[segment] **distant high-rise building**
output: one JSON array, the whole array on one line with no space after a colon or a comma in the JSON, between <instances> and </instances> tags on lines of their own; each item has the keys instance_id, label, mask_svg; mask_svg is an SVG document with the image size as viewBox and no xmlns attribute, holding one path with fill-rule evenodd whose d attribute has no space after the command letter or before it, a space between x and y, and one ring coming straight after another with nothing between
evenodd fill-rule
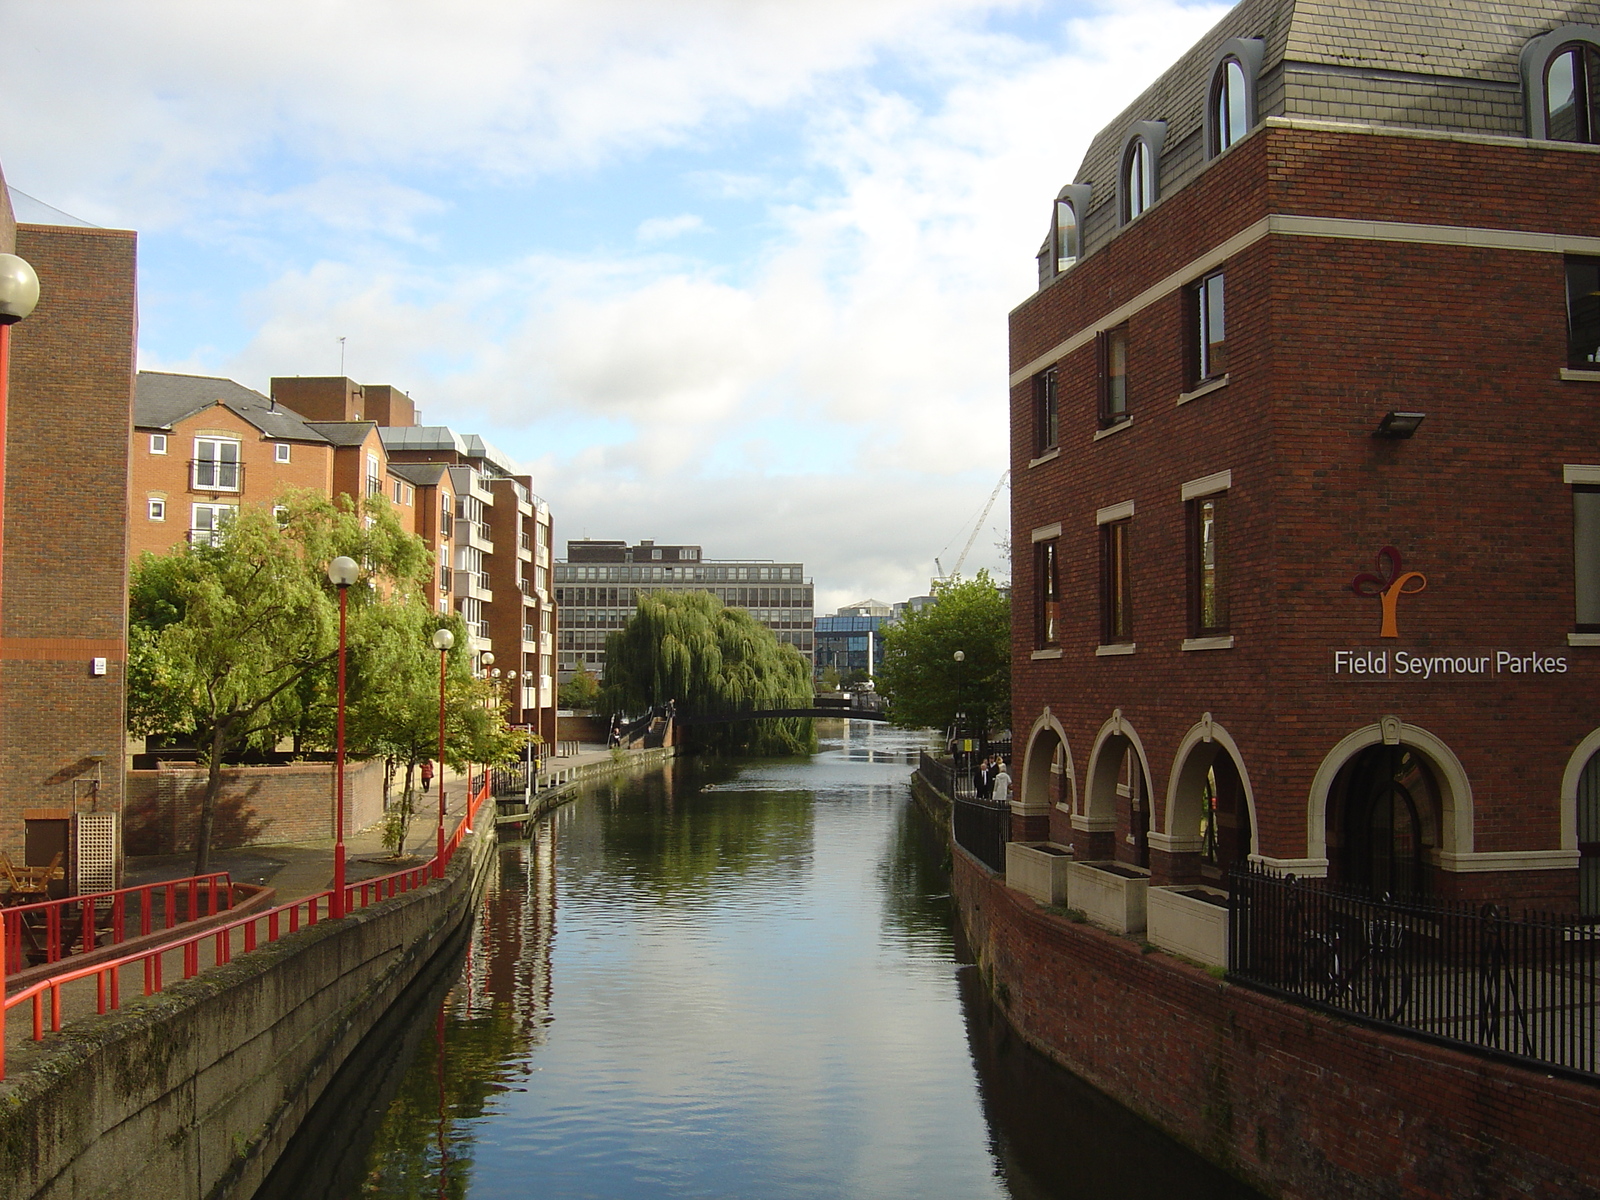
<instances>
[{"instance_id":1,"label":"distant high-rise building","mask_svg":"<svg viewBox=\"0 0 1600 1200\"><path fill-rule=\"evenodd\" d=\"M631 547L624 541L581 540L567 542L567 561L555 563L555 603L562 611L557 670L562 681L569 679L580 662L595 675L603 669L607 634L622 628L633 613L640 595L655 591L707 591L729 606L748 609L756 620L812 661L814 632L813 586L801 563L781 563L768 560L705 560L698 545L660 545L648 540Z\"/></svg>"}]
</instances>

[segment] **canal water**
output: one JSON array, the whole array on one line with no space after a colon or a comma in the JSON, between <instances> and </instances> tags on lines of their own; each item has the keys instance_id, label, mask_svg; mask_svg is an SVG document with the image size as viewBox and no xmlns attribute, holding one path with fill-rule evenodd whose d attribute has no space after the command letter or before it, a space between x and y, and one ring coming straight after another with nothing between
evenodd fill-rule
<instances>
[{"instance_id":1,"label":"canal water","mask_svg":"<svg viewBox=\"0 0 1600 1200\"><path fill-rule=\"evenodd\" d=\"M726 764L680 761L657 773L599 783L537 824L528 841L506 844L472 929L436 976L419 984L349 1065L258 1197L660 1198L1076 1198L1242 1200L1256 1196L1021 1044L994 1009L960 941L947 891L946 851L911 799L908 779L924 739L861 722L821 725L821 752L811 758Z\"/></svg>"}]
</instances>

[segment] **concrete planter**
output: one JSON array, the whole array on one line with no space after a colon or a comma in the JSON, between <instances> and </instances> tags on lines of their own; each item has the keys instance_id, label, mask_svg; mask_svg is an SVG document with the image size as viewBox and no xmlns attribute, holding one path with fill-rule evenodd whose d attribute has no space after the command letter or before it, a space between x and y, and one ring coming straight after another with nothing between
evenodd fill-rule
<instances>
[{"instance_id":1,"label":"concrete planter","mask_svg":"<svg viewBox=\"0 0 1600 1200\"><path fill-rule=\"evenodd\" d=\"M1006 885L1021 892L1042 904L1064 906L1067 898L1067 869L1072 861L1072 848L1048 842L1007 842L1006 847Z\"/></svg>"},{"instance_id":2,"label":"concrete planter","mask_svg":"<svg viewBox=\"0 0 1600 1200\"><path fill-rule=\"evenodd\" d=\"M1149 941L1161 949L1207 965L1225 967L1227 963L1229 923L1226 892L1213 888L1195 885L1149 887L1147 899L1147 936Z\"/></svg>"},{"instance_id":3,"label":"concrete planter","mask_svg":"<svg viewBox=\"0 0 1600 1200\"><path fill-rule=\"evenodd\" d=\"M1146 928L1148 870L1117 862L1101 862L1071 863L1068 867L1068 906L1083 911L1091 922L1117 933L1141 932Z\"/></svg>"}]
</instances>

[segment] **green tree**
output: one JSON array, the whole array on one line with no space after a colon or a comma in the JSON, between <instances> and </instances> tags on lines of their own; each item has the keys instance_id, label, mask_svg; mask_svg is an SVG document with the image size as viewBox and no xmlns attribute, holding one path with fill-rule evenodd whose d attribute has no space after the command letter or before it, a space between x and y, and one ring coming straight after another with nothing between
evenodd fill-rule
<instances>
[{"instance_id":1,"label":"green tree","mask_svg":"<svg viewBox=\"0 0 1600 1200\"><path fill-rule=\"evenodd\" d=\"M983 570L975 578L935 582L935 603L919 610L909 610L884 632L884 661L876 679L879 692L889 701L892 723L905 728L949 729L958 710L967 713L967 728L978 733L1010 725L1010 599ZM964 662L955 661L956 651L964 653Z\"/></svg>"},{"instance_id":2,"label":"green tree","mask_svg":"<svg viewBox=\"0 0 1600 1200\"><path fill-rule=\"evenodd\" d=\"M726 607L708 592L654 592L643 597L625 628L608 636L601 706L607 712L639 713L672 700L679 715L715 714L741 710L812 707L811 667L795 647L782 643L744 609ZM769 718L688 726L682 745L721 753L754 755L808 753L815 745L809 718Z\"/></svg>"},{"instance_id":3,"label":"green tree","mask_svg":"<svg viewBox=\"0 0 1600 1200\"><path fill-rule=\"evenodd\" d=\"M163 556L145 555L133 566L130 583L128 721L134 734L191 734L208 771L195 840L195 871L206 871L224 760L247 749L269 749L290 733L325 745L332 737L332 680L337 658L338 607L336 590L326 577L326 563L341 553L365 564L365 580L347 590L351 660L381 638L393 607L421 607L433 566L424 542L405 532L381 496L358 507L305 493L287 496L276 514L265 509L242 507L217 543L188 545ZM323 686L306 687L320 676Z\"/></svg>"},{"instance_id":4,"label":"green tree","mask_svg":"<svg viewBox=\"0 0 1600 1200\"><path fill-rule=\"evenodd\" d=\"M583 663L579 661L571 678L561 686L559 693L559 701L562 707L572 709L585 710L593 708L598 701L600 694L600 684L593 674L588 671Z\"/></svg>"}]
</instances>

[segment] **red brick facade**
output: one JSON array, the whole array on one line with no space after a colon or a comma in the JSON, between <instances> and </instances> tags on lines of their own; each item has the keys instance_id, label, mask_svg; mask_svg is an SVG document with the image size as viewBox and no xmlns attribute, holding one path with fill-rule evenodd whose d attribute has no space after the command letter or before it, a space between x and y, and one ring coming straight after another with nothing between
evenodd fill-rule
<instances>
[{"instance_id":1,"label":"red brick facade","mask_svg":"<svg viewBox=\"0 0 1600 1200\"><path fill-rule=\"evenodd\" d=\"M1394 741L1420 755L1439 785L1424 872L1434 894L1507 899L1569 909L1577 905L1578 843L1571 791L1600 730L1600 646L1568 644L1574 625L1573 505L1565 467L1600 463L1600 381L1565 378L1567 325L1563 254L1598 252L1600 159L1594 148L1270 121L1017 309L1011 317L1015 712L1022 828L1076 845L1080 857L1139 857L1126 835L1137 815L1116 775L1126 749L1141 762L1151 836L1147 860L1158 883L1199 877L1199 789L1211 755L1236 756L1259 861L1320 875L1340 834L1323 811L1337 769L1367 745ZM1185 485L1227 471L1222 550L1231 646L1189 650ZM1099 512L1131 500L1133 651L1101 652ZM1189 399L1190 284L1218 266L1226 273L1227 385ZM1492 673L1427 681L1394 675L1394 651L1423 656L1537 655L1566 664L1562 673ZM1094 332L1127 318L1129 422L1096 438L1099 373ZM1060 657L1036 658L1033 539L1059 522ZM1426 579L1426 590L1398 600L1398 638L1380 638L1380 600L1351 590L1385 546ZM1059 453L1037 462L1033 375L1059 366ZM1334 672L1338 650L1391 651L1387 679ZM1372 436L1389 410L1425 411L1423 428L1409 441ZM1049 760L1064 735L1067 759L1053 775ZM1053 352L1076 335L1089 335L1066 355Z\"/></svg>"}]
</instances>

